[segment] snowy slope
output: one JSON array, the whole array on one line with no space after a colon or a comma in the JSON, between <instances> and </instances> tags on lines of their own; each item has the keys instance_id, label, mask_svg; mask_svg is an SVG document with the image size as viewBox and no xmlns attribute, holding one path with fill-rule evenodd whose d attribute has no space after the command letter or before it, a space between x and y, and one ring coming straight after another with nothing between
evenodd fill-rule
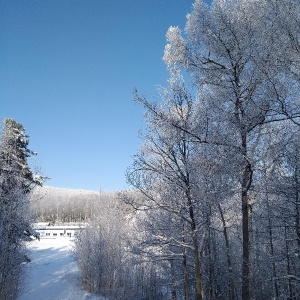
<instances>
[{"instance_id":1,"label":"snowy slope","mask_svg":"<svg viewBox=\"0 0 300 300\"><path fill-rule=\"evenodd\" d=\"M67 238L59 238L55 239L42 239L39 241L34 241L30 243L29 248L31 252L30 257L32 261L26 266L27 270L27 286L20 300L82 300L86 299L93 300L104 300L104 298L89 294L81 289L78 271L76 264L72 258L72 254L70 251L72 247L72 242Z\"/></svg>"}]
</instances>

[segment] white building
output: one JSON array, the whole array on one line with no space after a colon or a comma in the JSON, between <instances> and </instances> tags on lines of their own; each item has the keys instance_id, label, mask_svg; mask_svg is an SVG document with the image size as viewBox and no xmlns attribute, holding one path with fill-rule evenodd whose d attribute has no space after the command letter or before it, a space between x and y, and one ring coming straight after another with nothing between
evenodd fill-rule
<instances>
[{"instance_id":1,"label":"white building","mask_svg":"<svg viewBox=\"0 0 300 300\"><path fill-rule=\"evenodd\" d=\"M69 237L73 237L77 235L81 230L85 228L84 226L76 225L69 225L51 226L50 227L48 223L38 223L33 226L35 231L39 233L40 238L50 238Z\"/></svg>"}]
</instances>

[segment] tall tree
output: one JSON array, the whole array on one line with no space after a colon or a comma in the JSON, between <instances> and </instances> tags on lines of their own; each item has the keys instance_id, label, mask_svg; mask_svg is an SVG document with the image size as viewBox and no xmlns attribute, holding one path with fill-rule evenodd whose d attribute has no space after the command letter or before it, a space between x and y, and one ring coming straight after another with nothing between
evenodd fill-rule
<instances>
[{"instance_id":1,"label":"tall tree","mask_svg":"<svg viewBox=\"0 0 300 300\"><path fill-rule=\"evenodd\" d=\"M242 219L243 245L242 272L242 296L244 300L250 299L250 268L249 203L249 192L252 186L255 167L251 150L265 124L283 119L284 111L280 108L291 101L291 96L283 86L288 81L281 81L282 68L277 66L270 57L279 57L274 51L279 50L274 47L268 47L262 37L267 36L276 37L276 31L268 24L269 20L265 15L272 12L266 1L227 1L215 0L210 8L201 0L195 0L192 13L188 15L188 19L186 27L186 40L182 35L178 27L171 27L167 33L168 45L166 46L164 58L170 69L184 69L193 76L197 85L206 99L202 104L212 109L210 128L214 128L214 123L222 123L223 131L217 131L211 136L204 136L202 132L189 132L201 143L217 144L230 148L240 165L236 172L240 175L240 192ZM294 112L289 112L289 116L294 116ZM178 124L173 124L178 128Z\"/></svg>"},{"instance_id":2,"label":"tall tree","mask_svg":"<svg viewBox=\"0 0 300 300\"><path fill-rule=\"evenodd\" d=\"M145 204L152 209L162 209L182 219L191 236L194 262L196 299L203 300L203 281L201 271L201 261L200 256L199 233L201 226L207 221L202 218L201 203L205 202L196 191L197 186L195 173L196 165L193 161L196 149L193 142L189 139L184 131L176 129L168 122L168 118L172 118L173 122L178 124L187 131L191 130L193 113L192 99L185 86L183 78L180 74L175 72L170 80L170 90L163 89L164 105L158 106L150 103L144 98L136 94L136 100L145 107L148 126L144 144L139 154L135 156L135 160L133 166L127 175L128 182L145 196L147 200Z\"/></svg>"},{"instance_id":3,"label":"tall tree","mask_svg":"<svg viewBox=\"0 0 300 300\"><path fill-rule=\"evenodd\" d=\"M36 235L30 226L29 205L28 194L36 184L41 185L43 181L43 177L33 173L30 169L26 159L34 153L28 149L28 138L25 134L25 130L22 125L11 119L5 119L0 141L0 233L1 237L0 242L0 299L15 299L19 292L20 287L21 263L24 259L24 246L23 242L26 235Z\"/></svg>"},{"instance_id":4,"label":"tall tree","mask_svg":"<svg viewBox=\"0 0 300 300\"><path fill-rule=\"evenodd\" d=\"M35 174L30 168L28 164L27 159L31 156L37 154L28 148L29 141L29 137L25 134L25 130L22 124L18 123L13 119L5 119L4 126L1 138L1 144L2 148L0 153L1 161L1 174L8 175L8 174L16 176L6 176L12 180L16 178L21 180L22 189L26 193L28 193L37 185L41 186L45 178L45 177ZM6 188L10 188L9 182Z\"/></svg>"}]
</instances>

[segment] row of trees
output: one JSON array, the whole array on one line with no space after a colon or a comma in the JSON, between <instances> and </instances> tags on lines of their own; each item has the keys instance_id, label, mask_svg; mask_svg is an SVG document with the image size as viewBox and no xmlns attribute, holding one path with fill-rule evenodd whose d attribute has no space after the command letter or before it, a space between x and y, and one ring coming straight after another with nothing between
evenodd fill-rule
<instances>
[{"instance_id":1,"label":"row of trees","mask_svg":"<svg viewBox=\"0 0 300 300\"><path fill-rule=\"evenodd\" d=\"M291 160L290 155L295 156L297 152L299 110L297 105L299 83L298 64L299 6L297 1L214 1L210 8L202 1L196 1L187 22L185 39L178 28L171 27L167 33L168 43L165 50L164 58L171 72L170 89L163 94L164 103L158 106L137 95L136 99L147 109L148 131L145 136L145 146L136 157L134 165L128 176L129 182L145 195L151 208L159 208L177 216L182 223L185 231L189 229L194 263L196 299L218 299L283 298L299 297L298 279L299 261L294 256L299 221L297 211L299 203L296 198L298 190L294 188L293 201L285 194L290 188L286 181L297 180L297 160ZM180 74L182 70L190 74L196 87L196 95L191 97ZM277 214L285 200L286 214ZM273 270L266 283L266 276L271 265ZM235 206L238 200L240 209ZM180 235L185 239L185 232Z\"/></svg>"},{"instance_id":2,"label":"row of trees","mask_svg":"<svg viewBox=\"0 0 300 300\"><path fill-rule=\"evenodd\" d=\"M97 192L82 190L68 189L45 186L41 188L37 187L31 194L30 200L31 212L34 218L40 222L58 223L82 222L88 222L99 212L99 208L101 207L103 199L112 199L117 197L117 193L109 192Z\"/></svg>"},{"instance_id":3,"label":"row of trees","mask_svg":"<svg viewBox=\"0 0 300 300\"><path fill-rule=\"evenodd\" d=\"M264 0L260 1L238 0L214 0L210 6L201 0L196 0L188 17L184 35L178 27L170 27L167 34L168 43L165 49L164 59L170 71L169 87L160 89L162 99L157 103L150 102L135 90L135 100L144 106L147 126L142 137L144 142L127 173L127 181L140 193L121 193L120 197L134 208L135 213L120 217L116 210L108 222L96 221L78 240L78 255L85 284L90 290L100 292L117 299L212 299L248 300L253 299L298 299L300 295L300 211L299 190L300 186L299 137L300 113L299 106L300 2L293 0ZM130 291L130 285L135 287L131 294L125 295L122 291ZM192 85L185 84L188 77Z\"/></svg>"},{"instance_id":4,"label":"row of trees","mask_svg":"<svg viewBox=\"0 0 300 300\"><path fill-rule=\"evenodd\" d=\"M22 277L23 271L22 264L26 259L26 255L24 242L28 236L35 235L31 228L29 200L29 194L33 187L42 184L44 178L32 172L27 163L27 158L35 154L28 149L28 137L25 133L23 126L12 119L5 119L4 126L0 138L0 299L16 299L22 287Z\"/></svg>"},{"instance_id":5,"label":"row of trees","mask_svg":"<svg viewBox=\"0 0 300 300\"><path fill-rule=\"evenodd\" d=\"M182 260L182 270L174 269L175 263L170 263L170 274L182 275L181 293L188 299L195 294L196 299L295 299L300 296L299 279L300 270L299 251L300 232L299 221L299 121L299 21L300 13L298 1L244 1L214 1L210 7L201 0L197 0L194 4L192 13L188 15L184 36L178 27L171 27L167 34L168 43L165 49L164 59L170 70L170 88L161 91L163 101L159 104L151 103L136 92L135 99L144 106L146 113L147 129L144 135L144 144L136 157L127 177L129 182L147 198L143 204L127 198L127 202L144 212L144 218L151 221L146 228L151 237L148 244L153 261L157 259L178 260L179 252ZM194 89L190 92L183 80L191 76ZM194 285L188 279L191 273L194 278ZM173 299L177 296L174 290Z\"/></svg>"}]
</instances>

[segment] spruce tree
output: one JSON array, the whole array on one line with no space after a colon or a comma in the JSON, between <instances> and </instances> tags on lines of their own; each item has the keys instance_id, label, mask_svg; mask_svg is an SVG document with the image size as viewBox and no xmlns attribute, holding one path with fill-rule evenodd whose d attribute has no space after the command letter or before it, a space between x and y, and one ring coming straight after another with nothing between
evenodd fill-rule
<instances>
[{"instance_id":1,"label":"spruce tree","mask_svg":"<svg viewBox=\"0 0 300 300\"><path fill-rule=\"evenodd\" d=\"M5 119L4 123L4 127L1 138L0 158L1 156L0 165L0 174L9 179L6 187L2 186L1 188L10 189L14 183L14 181L19 180L21 183L21 187L24 193L29 193L35 185L42 185L44 177L35 174L31 171L27 161L29 157L37 154L28 148L29 140L29 136L25 134L25 130L22 124L18 123L13 119Z\"/></svg>"},{"instance_id":2,"label":"spruce tree","mask_svg":"<svg viewBox=\"0 0 300 300\"><path fill-rule=\"evenodd\" d=\"M22 267L21 263L25 260L25 249L24 245L25 237L29 235L34 235L34 231L30 228L29 203L29 192L37 185L42 185L44 177L38 175L31 171L27 161L28 158L35 153L28 149L28 145L29 141L24 128L21 124L12 119L5 119L2 133L0 137L0 238L0 299L16 299L20 291L22 274Z\"/></svg>"}]
</instances>

